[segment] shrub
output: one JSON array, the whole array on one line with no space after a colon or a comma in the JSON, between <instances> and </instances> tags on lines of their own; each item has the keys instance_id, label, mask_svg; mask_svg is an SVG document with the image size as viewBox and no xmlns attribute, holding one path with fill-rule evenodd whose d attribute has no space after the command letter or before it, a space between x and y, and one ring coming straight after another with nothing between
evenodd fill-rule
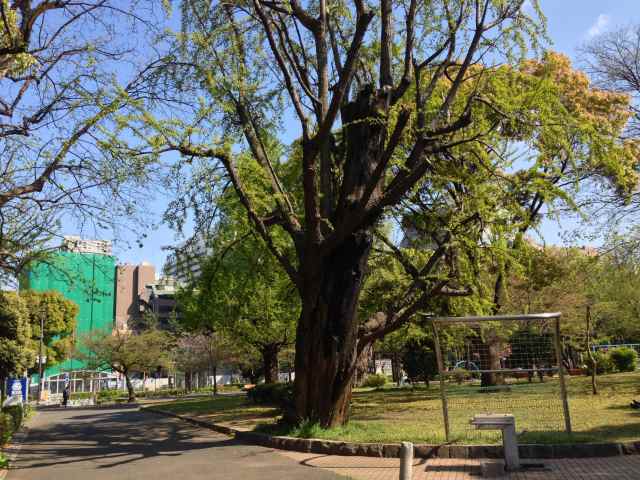
<instances>
[{"instance_id":1,"label":"shrub","mask_svg":"<svg viewBox=\"0 0 640 480\"><path fill-rule=\"evenodd\" d=\"M87 399L93 397L94 393L92 392L75 392L70 394L70 400L80 400Z\"/></svg>"},{"instance_id":2,"label":"shrub","mask_svg":"<svg viewBox=\"0 0 640 480\"><path fill-rule=\"evenodd\" d=\"M4 407L0 413L0 444L4 444L10 440L14 432L18 430L22 424L24 416L24 412L21 405L11 405L13 406Z\"/></svg>"},{"instance_id":3,"label":"shrub","mask_svg":"<svg viewBox=\"0 0 640 480\"><path fill-rule=\"evenodd\" d=\"M596 363L596 373L600 375L603 374L612 373L615 369L615 365L610 355L601 351L597 351L593 352L593 356ZM587 375L591 375L593 370L593 365L589 356L586 360L586 371Z\"/></svg>"},{"instance_id":4,"label":"shrub","mask_svg":"<svg viewBox=\"0 0 640 480\"><path fill-rule=\"evenodd\" d=\"M387 382L387 377L382 374L369 374L364 380L362 384L363 387L368 387L379 388L384 386Z\"/></svg>"},{"instance_id":5,"label":"shrub","mask_svg":"<svg viewBox=\"0 0 640 480\"><path fill-rule=\"evenodd\" d=\"M456 368L451 372L453 380L458 384L460 385L461 384L465 381L471 379L473 376L472 372L466 369L460 368Z\"/></svg>"},{"instance_id":6,"label":"shrub","mask_svg":"<svg viewBox=\"0 0 640 480\"><path fill-rule=\"evenodd\" d=\"M247 395L248 399L257 404L261 404L274 405L284 409L293 405L293 383L273 383L271 384L260 384L247 391Z\"/></svg>"},{"instance_id":7,"label":"shrub","mask_svg":"<svg viewBox=\"0 0 640 480\"><path fill-rule=\"evenodd\" d=\"M622 372L631 372L636 370L638 359L638 354L634 349L626 347L621 347L613 350L609 354L612 361L615 366L616 370Z\"/></svg>"},{"instance_id":8,"label":"shrub","mask_svg":"<svg viewBox=\"0 0 640 480\"><path fill-rule=\"evenodd\" d=\"M125 395L123 391L115 389L111 390L112 389L106 389L98 392L98 399L103 400L111 400L119 397Z\"/></svg>"}]
</instances>

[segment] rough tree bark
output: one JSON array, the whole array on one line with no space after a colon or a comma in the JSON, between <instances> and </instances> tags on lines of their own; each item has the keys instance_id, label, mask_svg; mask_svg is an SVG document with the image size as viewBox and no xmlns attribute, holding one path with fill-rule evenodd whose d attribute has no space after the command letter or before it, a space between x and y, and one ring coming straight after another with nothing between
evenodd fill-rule
<instances>
[{"instance_id":1,"label":"rough tree bark","mask_svg":"<svg viewBox=\"0 0 640 480\"><path fill-rule=\"evenodd\" d=\"M364 278L367 261L371 246L371 236L363 232L352 237L351 242L337 251L321 271L321 287L318 293L305 298L296 338L296 374L295 383L297 416L319 422L324 428L342 424L347 420L352 391L352 383L356 367L357 357L356 353L358 324L356 316L357 303Z\"/></svg>"},{"instance_id":2,"label":"rough tree bark","mask_svg":"<svg viewBox=\"0 0 640 480\"><path fill-rule=\"evenodd\" d=\"M122 372L125 378L126 386L128 393L128 402L130 403L135 402L136 398L135 395L135 391L131 381L129 375L128 371L123 371L125 372Z\"/></svg>"},{"instance_id":3,"label":"rough tree bark","mask_svg":"<svg viewBox=\"0 0 640 480\"><path fill-rule=\"evenodd\" d=\"M318 421L322 427L330 427L343 424L347 421L354 377L357 365L358 330L357 307L364 280L373 241L371 225L354 232L346 238L325 258L304 254L302 271L304 282L302 311L296 335L295 384L297 417ZM362 90L355 100L343 106L342 117L344 124L344 173L343 188L336 205L334 224L340 225L359 205L384 149L386 130L380 116L382 99L377 96L372 86ZM381 195L379 186L371 194L370 200L374 201Z\"/></svg>"},{"instance_id":4,"label":"rough tree bark","mask_svg":"<svg viewBox=\"0 0 640 480\"><path fill-rule=\"evenodd\" d=\"M261 354L263 359L265 383L269 384L272 383L277 383L279 378L279 368L278 355L280 348L280 344L268 344L261 347Z\"/></svg>"}]
</instances>

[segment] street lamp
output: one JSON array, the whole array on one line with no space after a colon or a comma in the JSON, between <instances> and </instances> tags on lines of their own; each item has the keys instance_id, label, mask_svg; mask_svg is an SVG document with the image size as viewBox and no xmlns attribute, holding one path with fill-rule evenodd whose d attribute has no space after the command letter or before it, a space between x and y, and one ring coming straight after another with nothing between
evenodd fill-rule
<instances>
[{"instance_id":1,"label":"street lamp","mask_svg":"<svg viewBox=\"0 0 640 480\"><path fill-rule=\"evenodd\" d=\"M39 352L38 359L39 375L38 392L37 403L39 404L41 400L42 395L43 377L43 348L44 326L44 319L45 313L44 308L40 308L40 329Z\"/></svg>"}]
</instances>

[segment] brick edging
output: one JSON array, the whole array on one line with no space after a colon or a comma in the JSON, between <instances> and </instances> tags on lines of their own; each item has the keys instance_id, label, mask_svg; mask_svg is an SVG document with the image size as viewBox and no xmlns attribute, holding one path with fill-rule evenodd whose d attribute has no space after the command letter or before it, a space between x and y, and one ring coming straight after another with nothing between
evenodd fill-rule
<instances>
[{"instance_id":1,"label":"brick edging","mask_svg":"<svg viewBox=\"0 0 640 480\"><path fill-rule=\"evenodd\" d=\"M400 453L400 444L358 443L316 439L306 439L272 435L233 428L228 426L209 422L151 407L140 407L145 411L175 417L193 424L255 444L279 449L330 455L398 458ZM518 446L521 458L534 459L582 458L607 457L636 454L640 454L640 441L617 443L549 444L523 444ZM441 445L415 444L415 456L419 458L503 458L502 445L459 445L445 444Z\"/></svg>"}]
</instances>

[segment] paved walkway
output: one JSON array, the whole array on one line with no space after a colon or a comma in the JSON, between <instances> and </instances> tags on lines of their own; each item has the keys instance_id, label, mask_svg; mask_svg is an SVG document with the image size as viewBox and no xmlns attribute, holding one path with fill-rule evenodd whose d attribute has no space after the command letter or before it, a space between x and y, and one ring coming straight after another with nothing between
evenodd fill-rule
<instances>
[{"instance_id":1,"label":"paved walkway","mask_svg":"<svg viewBox=\"0 0 640 480\"><path fill-rule=\"evenodd\" d=\"M399 459L332 456L284 451L242 444L230 438L170 417L164 417L132 408L120 407L111 409L55 409L41 412L29 424L29 433L6 480L56 480L153 479L203 480L218 479L266 480L336 480L347 477L356 480L398 480ZM640 480L640 455L633 456L585 459L545 460L546 470L521 472L502 477L511 480ZM479 480L479 460L448 459L416 460L413 480Z\"/></svg>"},{"instance_id":2,"label":"paved walkway","mask_svg":"<svg viewBox=\"0 0 640 480\"><path fill-rule=\"evenodd\" d=\"M109 409L55 409L40 412L29 423L29 433L8 473L7 480L163 480L167 479L188 480L237 479L248 480L336 480L342 477L328 470L309 468L268 448L240 444L226 436L193 426L178 419L164 417L132 408L119 408Z\"/></svg>"},{"instance_id":3,"label":"paved walkway","mask_svg":"<svg viewBox=\"0 0 640 480\"><path fill-rule=\"evenodd\" d=\"M631 456L583 459L539 460L525 460L531 463L544 463L545 470L512 473L501 478L514 480L640 480L640 454ZM280 452L285 456L307 466L331 471L356 480L398 480L399 459L392 459L361 457L333 456L292 452ZM413 480L480 480L480 460L450 459L415 459Z\"/></svg>"}]
</instances>

